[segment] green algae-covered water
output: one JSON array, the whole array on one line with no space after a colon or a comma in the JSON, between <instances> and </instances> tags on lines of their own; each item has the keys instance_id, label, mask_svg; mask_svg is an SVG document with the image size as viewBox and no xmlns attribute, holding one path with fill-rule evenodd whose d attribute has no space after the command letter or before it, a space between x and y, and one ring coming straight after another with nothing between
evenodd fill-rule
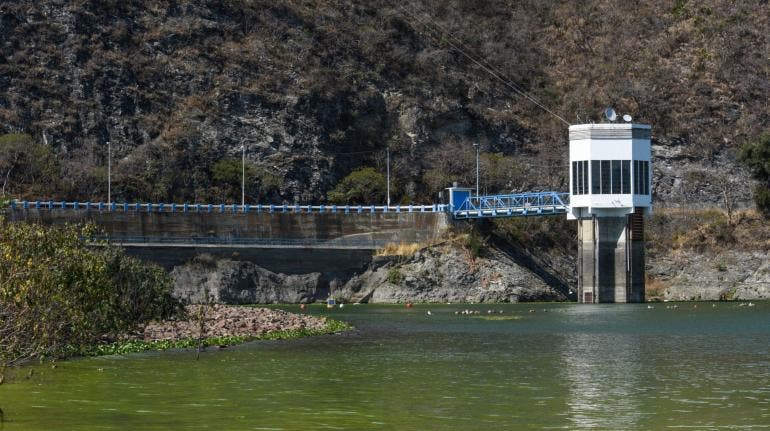
<instances>
[{"instance_id":1,"label":"green algae-covered water","mask_svg":"<svg viewBox=\"0 0 770 431\"><path fill-rule=\"evenodd\" d=\"M543 304L418 306L408 310L402 306L350 305L332 310L312 306L309 312L345 320L358 327L352 333L291 341L257 342L202 354L196 362L194 352L180 351L91 358L38 366L15 371L12 382L0 385L0 405L6 414L3 430L63 430L154 429L279 430L381 430L660 429L770 429L770 302L750 307L732 303L680 303L675 310L670 304L603 305ZM465 308L482 311L478 316L455 315ZM503 314L486 314L490 308Z\"/></svg>"}]
</instances>

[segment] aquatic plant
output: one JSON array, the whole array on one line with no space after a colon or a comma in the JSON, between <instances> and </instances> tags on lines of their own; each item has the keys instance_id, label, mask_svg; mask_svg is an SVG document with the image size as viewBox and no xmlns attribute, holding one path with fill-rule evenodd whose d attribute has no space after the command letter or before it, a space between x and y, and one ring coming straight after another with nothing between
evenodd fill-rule
<instances>
[{"instance_id":1,"label":"aquatic plant","mask_svg":"<svg viewBox=\"0 0 770 431\"><path fill-rule=\"evenodd\" d=\"M122 355L147 351L158 351L172 349L194 349L198 350L202 347L223 346L230 346L258 340L284 340L336 333L352 329L350 325L344 322L326 318L326 323L321 329L311 329L307 328L272 331L258 336L221 336L202 338L193 337L176 340L154 340L150 341L136 340L123 341L104 344L100 344L72 350L72 355L77 354L85 356Z\"/></svg>"}]
</instances>

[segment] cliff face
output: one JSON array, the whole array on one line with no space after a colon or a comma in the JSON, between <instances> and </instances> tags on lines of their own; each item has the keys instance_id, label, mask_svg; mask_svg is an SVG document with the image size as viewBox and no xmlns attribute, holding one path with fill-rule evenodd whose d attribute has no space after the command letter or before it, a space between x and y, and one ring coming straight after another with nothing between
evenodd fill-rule
<instances>
[{"instance_id":1,"label":"cliff face","mask_svg":"<svg viewBox=\"0 0 770 431\"><path fill-rule=\"evenodd\" d=\"M735 149L770 127L767 54L770 10L767 1L647 1L630 11L599 0L564 3L534 1L434 1L402 2L342 0L326 1L41 1L23 0L0 3L0 134L21 133L50 148L56 163L32 178L17 173L26 172L18 159L0 160L0 173L10 173L6 192L18 196L98 200L106 196L105 171L108 140L113 150L113 198L121 200L237 201L240 183L213 168L217 161L240 158L243 145L250 171L246 194L250 201L324 201L329 190L354 168L365 165L383 169L385 147L391 147L397 199L434 201L437 192L453 181L473 182L473 142L479 142L483 153L499 153L503 159L483 156L482 185L490 191L565 187L566 126L482 70L447 42L482 60L571 123L597 121L606 104L654 126L656 202L671 204L718 204L725 189L740 203L749 202L747 174L735 163Z\"/></svg>"}]
</instances>

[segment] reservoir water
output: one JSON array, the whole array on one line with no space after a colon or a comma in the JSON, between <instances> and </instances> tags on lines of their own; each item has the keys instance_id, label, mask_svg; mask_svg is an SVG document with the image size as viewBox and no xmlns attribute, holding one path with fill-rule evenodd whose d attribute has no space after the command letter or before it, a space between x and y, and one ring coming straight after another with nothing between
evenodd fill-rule
<instances>
[{"instance_id":1,"label":"reservoir water","mask_svg":"<svg viewBox=\"0 0 770 431\"><path fill-rule=\"evenodd\" d=\"M4 430L100 430L121 429L164 430L466 430L581 429L635 430L668 429L770 429L770 302L750 307L732 303L671 303L622 305L536 304L395 306L364 305L333 309L309 307L312 314L327 315L353 323L358 329L347 334L277 342L259 342L203 353L197 361L190 350L81 359L14 370L13 382L0 385L0 406L5 412ZM480 310L478 315L454 314L462 309Z\"/></svg>"}]
</instances>

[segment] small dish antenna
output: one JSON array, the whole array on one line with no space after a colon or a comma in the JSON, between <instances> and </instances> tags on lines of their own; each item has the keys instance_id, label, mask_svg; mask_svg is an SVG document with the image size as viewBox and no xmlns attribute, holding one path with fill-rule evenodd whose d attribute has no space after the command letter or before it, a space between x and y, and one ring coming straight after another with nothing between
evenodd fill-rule
<instances>
[{"instance_id":1,"label":"small dish antenna","mask_svg":"<svg viewBox=\"0 0 770 431\"><path fill-rule=\"evenodd\" d=\"M625 122L631 122L632 120L632 116L628 114L624 114L622 117Z\"/></svg>"},{"instance_id":2,"label":"small dish antenna","mask_svg":"<svg viewBox=\"0 0 770 431\"><path fill-rule=\"evenodd\" d=\"M615 110L611 107L607 107L604 112L605 116L610 122L614 122L617 118L617 114Z\"/></svg>"}]
</instances>

